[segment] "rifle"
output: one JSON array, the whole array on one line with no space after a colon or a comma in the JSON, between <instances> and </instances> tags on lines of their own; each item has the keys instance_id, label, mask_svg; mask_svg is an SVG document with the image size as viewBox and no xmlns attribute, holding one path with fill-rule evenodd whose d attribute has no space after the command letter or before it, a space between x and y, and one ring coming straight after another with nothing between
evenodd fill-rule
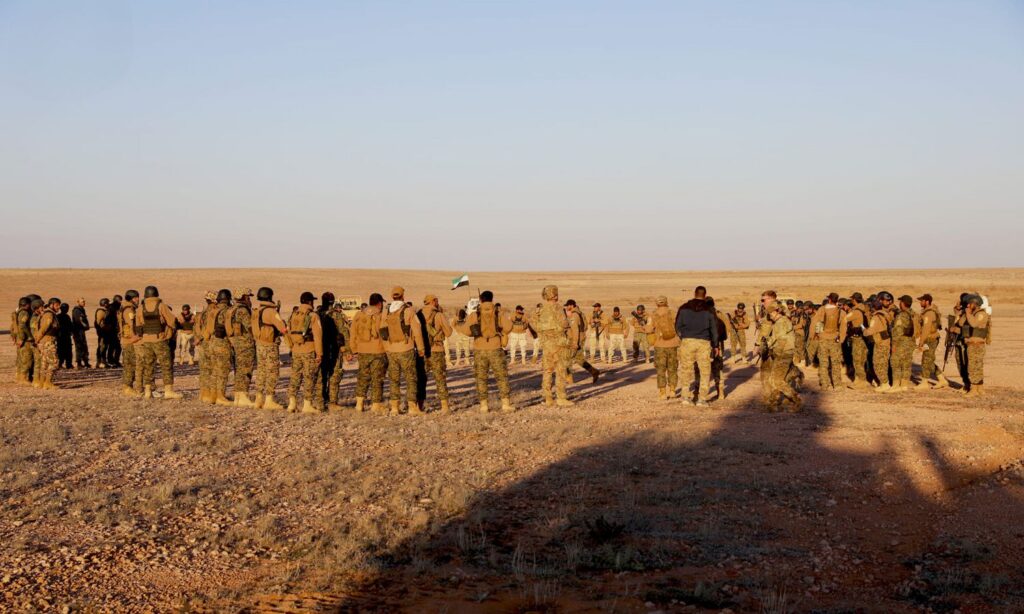
<instances>
[{"instance_id":1,"label":"rifle","mask_svg":"<svg viewBox=\"0 0 1024 614\"><path fill-rule=\"evenodd\" d=\"M958 333L954 333L947 327L946 334L943 363L942 367L942 371L944 374L950 353L953 349L961 343L962 337L962 327Z\"/></svg>"}]
</instances>

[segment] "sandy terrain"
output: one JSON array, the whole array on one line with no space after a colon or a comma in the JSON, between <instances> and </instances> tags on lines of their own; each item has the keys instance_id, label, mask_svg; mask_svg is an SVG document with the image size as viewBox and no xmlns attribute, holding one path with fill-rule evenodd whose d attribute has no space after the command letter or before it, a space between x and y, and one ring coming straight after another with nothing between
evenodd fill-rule
<instances>
[{"instance_id":1,"label":"sandy terrain","mask_svg":"<svg viewBox=\"0 0 1024 614\"><path fill-rule=\"evenodd\" d=\"M995 307L995 343L989 348L985 398L969 402L952 390L884 395L849 390L824 395L808 369L803 414L767 414L760 409L757 368L736 364L727 372L727 398L703 410L657 399L653 366L614 364L596 386L577 373L575 409L542 408L536 367L513 367L515 414L477 414L470 368L450 372L455 414L387 418L351 411L313 416L206 406L196 401L196 368L177 371L185 401L133 401L116 395L118 371L60 372L52 394L11 385L12 345L0 348L0 610L168 611L178 608L239 611L636 611L1004 612L1024 610L1024 404L1021 356L1024 333L1024 269L943 271L544 273L471 274L473 288L492 289L503 305L536 304L542 284L559 283L563 297L625 308L665 293L675 306L700 282L721 302L751 301L765 287L798 297L888 289L895 294L931 292L943 313L963 288L987 293ZM206 288L271 285L288 305L304 290L362 295L402 283L414 300L433 291L450 307L465 301L466 289L448 292L448 281L461 272L313 270L0 271L0 304L11 305L26 292L88 299L90 315L99 297L155 283L170 304L194 303ZM348 365L341 394L350 402L354 378Z\"/></svg>"}]
</instances>

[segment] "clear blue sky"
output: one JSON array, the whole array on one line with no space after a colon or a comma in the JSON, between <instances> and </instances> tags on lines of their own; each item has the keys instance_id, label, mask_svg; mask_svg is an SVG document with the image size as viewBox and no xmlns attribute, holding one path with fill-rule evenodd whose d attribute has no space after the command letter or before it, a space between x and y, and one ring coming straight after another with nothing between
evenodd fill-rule
<instances>
[{"instance_id":1,"label":"clear blue sky","mask_svg":"<svg viewBox=\"0 0 1024 614\"><path fill-rule=\"evenodd\" d=\"M0 266L305 266L435 268L460 270L551 269L688 269L982 266L1022 266L1024 183L1024 3L975 1L723 2L49 2L0 0Z\"/></svg>"}]
</instances>

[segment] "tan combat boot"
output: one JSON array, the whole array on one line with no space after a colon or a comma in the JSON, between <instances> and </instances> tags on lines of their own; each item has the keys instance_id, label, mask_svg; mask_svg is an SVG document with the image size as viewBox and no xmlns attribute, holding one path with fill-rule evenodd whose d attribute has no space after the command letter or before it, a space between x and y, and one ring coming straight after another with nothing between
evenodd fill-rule
<instances>
[{"instance_id":1,"label":"tan combat boot","mask_svg":"<svg viewBox=\"0 0 1024 614\"><path fill-rule=\"evenodd\" d=\"M332 412L339 412L343 410L342 406L335 402L327 404L327 411Z\"/></svg>"},{"instance_id":2,"label":"tan combat boot","mask_svg":"<svg viewBox=\"0 0 1024 614\"><path fill-rule=\"evenodd\" d=\"M239 407L253 407L254 403L249 399L247 392L243 391L235 391L234 396L234 406Z\"/></svg>"},{"instance_id":3,"label":"tan combat boot","mask_svg":"<svg viewBox=\"0 0 1024 614\"><path fill-rule=\"evenodd\" d=\"M659 400L666 400L667 398L667 389L664 387L659 387L658 392L659 390L659 394L658 396Z\"/></svg>"},{"instance_id":4,"label":"tan combat boot","mask_svg":"<svg viewBox=\"0 0 1024 614\"><path fill-rule=\"evenodd\" d=\"M983 396L984 392L983 388L983 384L972 384L971 389L965 395L969 397L974 397Z\"/></svg>"},{"instance_id":5,"label":"tan combat boot","mask_svg":"<svg viewBox=\"0 0 1024 614\"><path fill-rule=\"evenodd\" d=\"M262 408L266 410L281 410L285 409L284 406L280 405L272 395L265 396L263 401Z\"/></svg>"},{"instance_id":6,"label":"tan combat boot","mask_svg":"<svg viewBox=\"0 0 1024 614\"><path fill-rule=\"evenodd\" d=\"M948 381L942 373L937 374L937 382L935 386L934 385L935 389L941 389L949 387Z\"/></svg>"},{"instance_id":7,"label":"tan combat boot","mask_svg":"<svg viewBox=\"0 0 1024 614\"><path fill-rule=\"evenodd\" d=\"M255 394L254 407L258 409L262 409L265 401L265 397L264 394L258 392Z\"/></svg>"},{"instance_id":8,"label":"tan combat boot","mask_svg":"<svg viewBox=\"0 0 1024 614\"><path fill-rule=\"evenodd\" d=\"M42 376L40 375L36 375L31 382L31 386L35 388L40 389L42 388Z\"/></svg>"},{"instance_id":9,"label":"tan combat boot","mask_svg":"<svg viewBox=\"0 0 1024 614\"><path fill-rule=\"evenodd\" d=\"M287 411L291 412L295 412L297 409L297 400L295 396L290 396L287 407Z\"/></svg>"},{"instance_id":10,"label":"tan combat boot","mask_svg":"<svg viewBox=\"0 0 1024 614\"><path fill-rule=\"evenodd\" d=\"M57 387L53 384L52 375L48 375L42 383L42 389L49 390L55 389Z\"/></svg>"},{"instance_id":11,"label":"tan combat boot","mask_svg":"<svg viewBox=\"0 0 1024 614\"><path fill-rule=\"evenodd\" d=\"M172 385L165 385L164 390L163 399L173 400L182 399L182 395L174 391Z\"/></svg>"},{"instance_id":12,"label":"tan combat boot","mask_svg":"<svg viewBox=\"0 0 1024 614\"><path fill-rule=\"evenodd\" d=\"M479 405L481 414L482 413L487 413L489 412L488 401L486 400L482 400Z\"/></svg>"},{"instance_id":13,"label":"tan combat boot","mask_svg":"<svg viewBox=\"0 0 1024 614\"><path fill-rule=\"evenodd\" d=\"M568 399L560 399L562 398L556 400L556 406L561 407L575 407L576 403Z\"/></svg>"},{"instance_id":14,"label":"tan combat boot","mask_svg":"<svg viewBox=\"0 0 1024 614\"><path fill-rule=\"evenodd\" d=\"M451 412L448 400L440 400L440 412L443 414L447 414Z\"/></svg>"},{"instance_id":15,"label":"tan combat boot","mask_svg":"<svg viewBox=\"0 0 1024 614\"><path fill-rule=\"evenodd\" d=\"M390 411L390 415L400 415L400 402L396 400L390 400L389 403Z\"/></svg>"},{"instance_id":16,"label":"tan combat boot","mask_svg":"<svg viewBox=\"0 0 1024 614\"><path fill-rule=\"evenodd\" d=\"M384 402L371 402L371 411L377 414L386 415L387 411L383 403Z\"/></svg>"},{"instance_id":17,"label":"tan combat boot","mask_svg":"<svg viewBox=\"0 0 1024 614\"><path fill-rule=\"evenodd\" d=\"M361 413L365 411L364 409L365 397L355 397L355 411Z\"/></svg>"},{"instance_id":18,"label":"tan combat boot","mask_svg":"<svg viewBox=\"0 0 1024 614\"><path fill-rule=\"evenodd\" d=\"M507 413L513 413L516 409L512 404L509 398L501 398L501 411Z\"/></svg>"},{"instance_id":19,"label":"tan combat boot","mask_svg":"<svg viewBox=\"0 0 1024 614\"><path fill-rule=\"evenodd\" d=\"M142 397L146 399L152 399L153 397L152 390L152 386L148 385L147 384L144 388L143 392Z\"/></svg>"},{"instance_id":20,"label":"tan combat boot","mask_svg":"<svg viewBox=\"0 0 1024 614\"><path fill-rule=\"evenodd\" d=\"M875 389L876 392L885 394L893 392L893 388L887 383L880 383Z\"/></svg>"},{"instance_id":21,"label":"tan combat boot","mask_svg":"<svg viewBox=\"0 0 1024 614\"><path fill-rule=\"evenodd\" d=\"M216 400L216 394L211 388L206 388L201 391L201 401L207 404L214 404Z\"/></svg>"},{"instance_id":22,"label":"tan combat boot","mask_svg":"<svg viewBox=\"0 0 1024 614\"><path fill-rule=\"evenodd\" d=\"M929 390L931 387L927 379L922 378L920 382L913 387L914 391Z\"/></svg>"},{"instance_id":23,"label":"tan combat boot","mask_svg":"<svg viewBox=\"0 0 1024 614\"><path fill-rule=\"evenodd\" d=\"M138 396L134 390L131 386L123 385L122 388L122 395L132 397Z\"/></svg>"},{"instance_id":24,"label":"tan combat boot","mask_svg":"<svg viewBox=\"0 0 1024 614\"><path fill-rule=\"evenodd\" d=\"M319 409L313 406L313 405L309 399L304 399L303 404L301 409L301 413L318 414L322 412Z\"/></svg>"},{"instance_id":25,"label":"tan combat boot","mask_svg":"<svg viewBox=\"0 0 1024 614\"><path fill-rule=\"evenodd\" d=\"M224 394L220 391L215 391L215 404L222 406L233 407L234 405L233 401L224 396Z\"/></svg>"},{"instance_id":26,"label":"tan combat boot","mask_svg":"<svg viewBox=\"0 0 1024 614\"><path fill-rule=\"evenodd\" d=\"M408 409L407 413L410 415L415 415L419 416L424 414L424 412L421 408L418 402L412 402L408 404Z\"/></svg>"}]
</instances>

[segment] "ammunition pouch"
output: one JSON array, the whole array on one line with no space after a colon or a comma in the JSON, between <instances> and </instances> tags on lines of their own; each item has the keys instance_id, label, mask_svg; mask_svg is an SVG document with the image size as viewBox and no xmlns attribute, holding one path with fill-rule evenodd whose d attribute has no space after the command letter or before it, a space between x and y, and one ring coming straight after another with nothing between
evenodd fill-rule
<instances>
[{"instance_id":1,"label":"ammunition pouch","mask_svg":"<svg viewBox=\"0 0 1024 614\"><path fill-rule=\"evenodd\" d=\"M390 332L388 327L384 326L379 329L379 338L387 343L390 339Z\"/></svg>"}]
</instances>

